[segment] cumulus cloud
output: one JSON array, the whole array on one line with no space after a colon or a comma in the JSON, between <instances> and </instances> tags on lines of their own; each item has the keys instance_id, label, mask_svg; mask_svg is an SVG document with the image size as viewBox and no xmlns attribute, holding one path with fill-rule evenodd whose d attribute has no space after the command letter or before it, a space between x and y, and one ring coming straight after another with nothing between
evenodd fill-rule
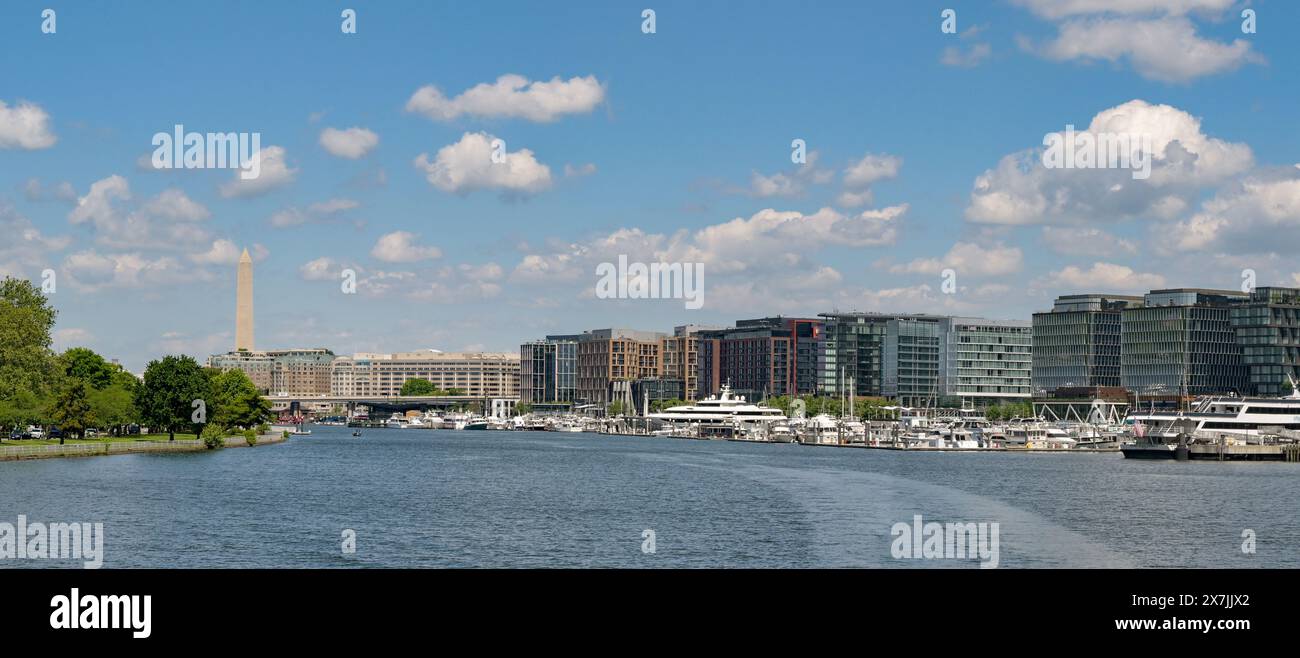
<instances>
[{"instance_id":1,"label":"cumulus cloud","mask_svg":"<svg viewBox=\"0 0 1300 658\"><path fill-rule=\"evenodd\" d=\"M895 178L898 174L903 162L901 157L885 154L866 153L864 157L848 166L843 172L843 183L845 188L837 198L837 202L841 207L852 208L870 204L875 200L870 186L879 181Z\"/></svg>"},{"instance_id":2,"label":"cumulus cloud","mask_svg":"<svg viewBox=\"0 0 1300 658\"><path fill-rule=\"evenodd\" d=\"M1188 206L1204 186L1219 184L1250 169L1254 162L1250 147L1207 136L1202 130L1200 119L1172 106L1134 100L1098 113L1084 132L1093 134L1145 136L1150 152L1150 178L1134 180L1132 169L1088 169L1046 168L1042 161L1043 148L1029 149L1005 156L996 166L977 177L965 217L974 222L998 224L1056 224L1143 217L1170 219Z\"/></svg>"},{"instance_id":3,"label":"cumulus cloud","mask_svg":"<svg viewBox=\"0 0 1300 658\"><path fill-rule=\"evenodd\" d=\"M1127 60L1138 74L1149 79L1168 82L1186 82L1196 78L1234 70L1246 63L1263 61L1252 50L1251 43L1241 38L1225 43L1202 38L1190 20L1183 17L1144 20L1099 18L1070 21L1061 25L1057 37L1036 50L1045 57L1056 60L1098 60L1112 62Z\"/></svg>"},{"instance_id":4,"label":"cumulus cloud","mask_svg":"<svg viewBox=\"0 0 1300 658\"><path fill-rule=\"evenodd\" d=\"M291 183L296 177L299 170L288 165L285 148L278 146L268 146L259 150L254 157L258 159L260 168L258 177L246 180L241 178L237 170L232 181L220 186L221 196L228 198L240 198L257 196Z\"/></svg>"},{"instance_id":5,"label":"cumulus cloud","mask_svg":"<svg viewBox=\"0 0 1300 658\"><path fill-rule=\"evenodd\" d=\"M228 265L232 266L237 264L242 254L242 250L232 241L225 239L219 239L212 242L211 246L206 250L189 256L190 260L198 264L213 265ZM267 249L261 244L255 244L250 252L250 256L256 261L264 260L269 253Z\"/></svg>"},{"instance_id":6,"label":"cumulus cloud","mask_svg":"<svg viewBox=\"0 0 1300 658\"><path fill-rule=\"evenodd\" d=\"M497 138L486 133L464 133L458 142L441 148L433 159L423 152L413 161L416 168L423 170L429 183L441 190L461 195L480 190L497 190L507 197L532 195L547 189L553 184L550 168L536 159L532 151L525 149L513 152L505 152L500 162L493 162L493 141Z\"/></svg>"},{"instance_id":7,"label":"cumulus cloud","mask_svg":"<svg viewBox=\"0 0 1300 658\"><path fill-rule=\"evenodd\" d=\"M44 266L51 255L68 247L72 238L65 236L52 237L44 234L27 218L20 214L11 206L0 202L0 235L5 236L0 242L0 275L21 275L29 269Z\"/></svg>"},{"instance_id":8,"label":"cumulus cloud","mask_svg":"<svg viewBox=\"0 0 1300 658\"><path fill-rule=\"evenodd\" d=\"M821 154L816 151L812 151L807 154L806 161L798 166L790 173L780 172L770 175L763 175L756 171L752 172L749 193L758 198L779 197L797 197L803 195L809 185L820 185L830 182L834 175L832 171L816 167Z\"/></svg>"},{"instance_id":9,"label":"cumulus cloud","mask_svg":"<svg viewBox=\"0 0 1300 658\"><path fill-rule=\"evenodd\" d=\"M564 169L564 175L567 177L582 177L595 174L597 170L597 166L593 163L588 163L578 166L574 166L570 164L565 164Z\"/></svg>"},{"instance_id":10,"label":"cumulus cloud","mask_svg":"<svg viewBox=\"0 0 1300 658\"><path fill-rule=\"evenodd\" d=\"M311 281L330 280L337 280L341 278L342 265L328 257L321 257L303 264L299 269L300 276L305 280Z\"/></svg>"},{"instance_id":11,"label":"cumulus cloud","mask_svg":"<svg viewBox=\"0 0 1300 658\"><path fill-rule=\"evenodd\" d=\"M48 148L54 145L57 139L51 130L49 115L38 105L24 101L20 101L12 107L0 99L0 149L38 150Z\"/></svg>"},{"instance_id":12,"label":"cumulus cloud","mask_svg":"<svg viewBox=\"0 0 1300 658\"><path fill-rule=\"evenodd\" d=\"M375 132L361 127L353 127L341 130L329 126L320 133L319 143L327 152L338 157L353 159L361 158L375 148L379 142L379 137Z\"/></svg>"},{"instance_id":13,"label":"cumulus cloud","mask_svg":"<svg viewBox=\"0 0 1300 658\"><path fill-rule=\"evenodd\" d=\"M63 262L61 270L67 273L74 287L84 291L94 291L109 288L132 288L144 286L165 285L210 279L210 275L204 271L183 266L172 257L148 258L136 253L101 254L90 250L70 254Z\"/></svg>"},{"instance_id":14,"label":"cumulus cloud","mask_svg":"<svg viewBox=\"0 0 1300 658\"><path fill-rule=\"evenodd\" d=\"M1035 14L1048 19L1058 19L1073 16L1102 13L1126 15L1148 14L1184 15L1193 12L1218 13L1232 6L1236 0L1013 0L1014 3L1029 9Z\"/></svg>"},{"instance_id":15,"label":"cumulus cloud","mask_svg":"<svg viewBox=\"0 0 1300 658\"><path fill-rule=\"evenodd\" d=\"M574 77L566 81L557 76L548 81L531 81L520 75L509 74L500 76L494 83L482 83L452 98L447 98L436 86L428 85L417 90L406 103L406 110L439 121L452 120L464 115L486 118L520 118L537 122L551 122L564 115L589 113L604 101L604 87L594 76Z\"/></svg>"},{"instance_id":16,"label":"cumulus cloud","mask_svg":"<svg viewBox=\"0 0 1300 658\"><path fill-rule=\"evenodd\" d=\"M147 200L137 208L131 208L132 195L127 180L118 174L93 182L86 195L80 197L68 217L71 224L93 226L98 244L120 249L137 249L191 247L211 240L211 233L202 223L210 214L208 210L178 190L169 189Z\"/></svg>"},{"instance_id":17,"label":"cumulus cloud","mask_svg":"<svg viewBox=\"0 0 1300 658\"><path fill-rule=\"evenodd\" d=\"M31 178L24 184L24 195L27 200L35 202L54 201L75 202L77 197L74 186L69 182L65 181L46 187L38 178Z\"/></svg>"},{"instance_id":18,"label":"cumulus cloud","mask_svg":"<svg viewBox=\"0 0 1300 658\"><path fill-rule=\"evenodd\" d=\"M406 231L396 231L381 236L371 251L372 256L384 262L399 263L412 262L439 258L442 254L439 248L432 246L422 246L415 244L419 236Z\"/></svg>"},{"instance_id":19,"label":"cumulus cloud","mask_svg":"<svg viewBox=\"0 0 1300 658\"><path fill-rule=\"evenodd\" d=\"M935 275L941 274L945 269L953 269L959 276L998 276L1019 272L1023 264L1023 254L1019 248L998 243L988 246L966 242L956 242L943 257L916 259L905 264L890 266L889 271L896 274L909 273Z\"/></svg>"},{"instance_id":20,"label":"cumulus cloud","mask_svg":"<svg viewBox=\"0 0 1300 658\"><path fill-rule=\"evenodd\" d=\"M1204 202L1193 215L1183 220L1159 225L1153 228L1161 255L1203 251L1224 251L1255 254L1293 251L1300 247L1300 168L1279 168L1255 173L1238 185L1227 188Z\"/></svg>"},{"instance_id":21,"label":"cumulus cloud","mask_svg":"<svg viewBox=\"0 0 1300 658\"><path fill-rule=\"evenodd\" d=\"M1073 291L1090 290L1109 292L1143 292L1167 287L1165 277L1158 274L1137 272L1127 266L1104 262L1097 262L1085 270L1075 266L1068 266L1047 276L1045 284L1049 288Z\"/></svg>"}]
</instances>

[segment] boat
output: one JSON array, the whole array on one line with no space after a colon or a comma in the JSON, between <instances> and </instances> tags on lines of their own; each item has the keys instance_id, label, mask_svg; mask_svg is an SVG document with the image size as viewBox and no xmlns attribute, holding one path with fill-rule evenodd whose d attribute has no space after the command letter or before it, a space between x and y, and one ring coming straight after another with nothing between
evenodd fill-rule
<instances>
[{"instance_id":1,"label":"boat","mask_svg":"<svg viewBox=\"0 0 1300 658\"><path fill-rule=\"evenodd\" d=\"M489 419L481 417L473 417L465 422L463 429L478 431L490 429L490 423Z\"/></svg>"},{"instance_id":2,"label":"boat","mask_svg":"<svg viewBox=\"0 0 1300 658\"><path fill-rule=\"evenodd\" d=\"M394 413L386 422L386 427L390 428L399 429L405 427L408 422L405 415L400 413Z\"/></svg>"},{"instance_id":3,"label":"boat","mask_svg":"<svg viewBox=\"0 0 1300 658\"><path fill-rule=\"evenodd\" d=\"M352 432L352 436L355 437L359 437L362 435L360 430L356 430Z\"/></svg>"},{"instance_id":4,"label":"boat","mask_svg":"<svg viewBox=\"0 0 1300 658\"><path fill-rule=\"evenodd\" d=\"M295 436L306 436L312 434L312 430L305 429L300 426L296 426L291 429L287 430L290 435Z\"/></svg>"},{"instance_id":5,"label":"boat","mask_svg":"<svg viewBox=\"0 0 1300 658\"><path fill-rule=\"evenodd\" d=\"M731 437L737 434L737 428L747 424L778 423L787 421L786 417L780 409L761 406L746 401L744 396L733 396L729 384L724 384L721 388L719 394L693 404L683 405L667 408L660 412L648 414L647 418L666 423L698 424L701 436Z\"/></svg>"}]
</instances>

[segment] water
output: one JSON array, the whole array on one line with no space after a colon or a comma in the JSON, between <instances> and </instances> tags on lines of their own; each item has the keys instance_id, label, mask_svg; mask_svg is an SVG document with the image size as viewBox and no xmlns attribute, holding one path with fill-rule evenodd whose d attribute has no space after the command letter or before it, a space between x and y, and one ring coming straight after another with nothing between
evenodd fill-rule
<instances>
[{"instance_id":1,"label":"water","mask_svg":"<svg viewBox=\"0 0 1300 658\"><path fill-rule=\"evenodd\" d=\"M314 427L314 434L276 445L213 452L0 462L0 521L104 522L106 567L827 567L972 567L975 561L892 559L890 527L920 513L926 521L998 522L1002 567L1300 567L1300 465L1275 463L1186 463L1125 460L1116 454L927 453L559 433L473 432L373 429L354 439L346 428ZM0 560L0 566L70 566L73 562ZM343 530L356 531L356 553L342 552ZM1245 528L1256 533L1257 553L1241 551ZM643 553L643 530L654 530L655 553Z\"/></svg>"}]
</instances>

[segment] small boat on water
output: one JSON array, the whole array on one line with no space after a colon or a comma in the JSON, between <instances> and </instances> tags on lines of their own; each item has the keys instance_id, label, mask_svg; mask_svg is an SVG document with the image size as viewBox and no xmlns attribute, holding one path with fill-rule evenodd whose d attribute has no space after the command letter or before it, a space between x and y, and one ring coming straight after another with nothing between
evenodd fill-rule
<instances>
[{"instance_id":1,"label":"small boat on water","mask_svg":"<svg viewBox=\"0 0 1300 658\"><path fill-rule=\"evenodd\" d=\"M352 436L355 437L359 437L362 435L360 430L356 430L352 432Z\"/></svg>"},{"instance_id":2,"label":"small boat on water","mask_svg":"<svg viewBox=\"0 0 1300 658\"><path fill-rule=\"evenodd\" d=\"M288 430L289 434L293 436L304 436L311 435L313 431L304 428L300 426L297 426L292 429Z\"/></svg>"}]
</instances>

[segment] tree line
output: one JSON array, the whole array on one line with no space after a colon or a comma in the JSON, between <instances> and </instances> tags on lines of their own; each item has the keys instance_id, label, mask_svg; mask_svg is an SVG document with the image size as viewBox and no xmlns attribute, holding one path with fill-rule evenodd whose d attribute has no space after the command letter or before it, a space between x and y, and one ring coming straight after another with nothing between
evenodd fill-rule
<instances>
[{"instance_id":1,"label":"tree line","mask_svg":"<svg viewBox=\"0 0 1300 658\"><path fill-rule=\"evenodd\" d=\"M57 427L61 432L60 438L83 438L89 429L97 429L111 436L121 436L140 426L167 433L172 441L178 431L220 437L237 429L250 430L264 425L271 417L270 407L247 375L238 369L225 371L201 366L191 356L171 355L149 362L141 379L86 347L74 347L57 354L52 348L51 336L57 314L41 290L28 280L6 277L0 284L0 427L8 438L10 429L24 431L28 426Z\"/></svg>"}]
</instances>

